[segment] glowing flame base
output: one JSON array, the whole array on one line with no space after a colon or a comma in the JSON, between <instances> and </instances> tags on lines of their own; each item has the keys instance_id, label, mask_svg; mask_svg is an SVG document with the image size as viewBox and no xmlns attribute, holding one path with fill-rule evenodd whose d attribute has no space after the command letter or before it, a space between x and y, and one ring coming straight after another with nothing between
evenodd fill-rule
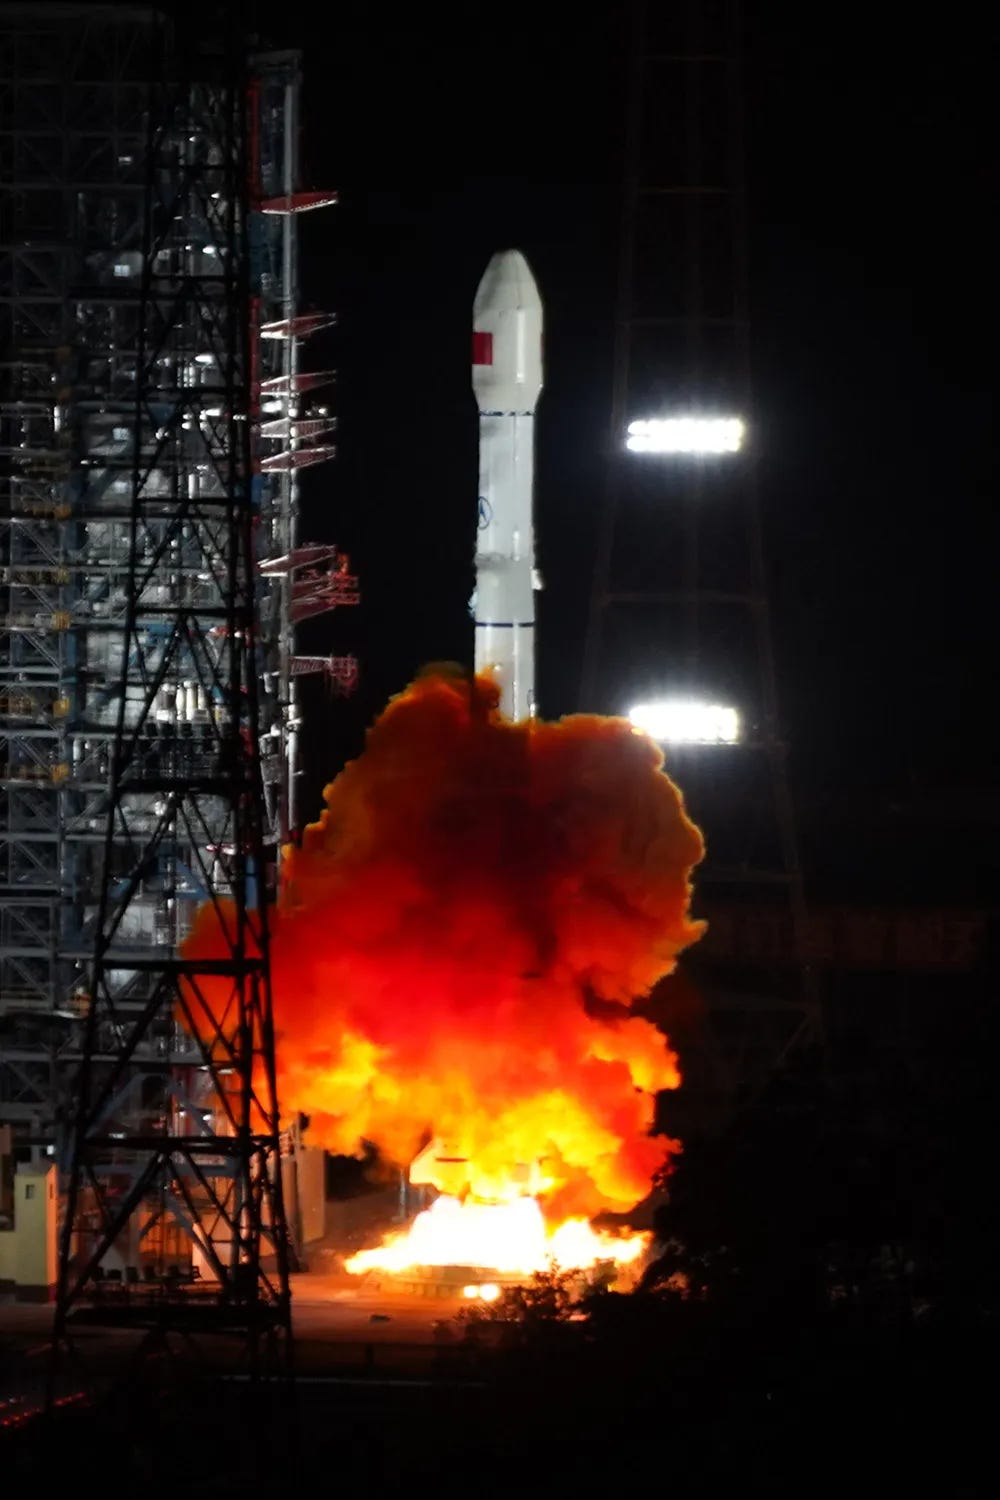
<instances>
[{"instance_id":1,"label":"glowing flame base","mask_svg":"<svg viewBox=\"0 0 1000 1500\"><path fill-rule=\"evenodd\" d=\"M397 1275L418 1267L458 1266L487 1269L507 1278L551 1269L584 1270L609 1261L621 1266L636 1261L645 1251L649 1237L644 1234L615 1235L593 1229L586 1219L568 1219L549 1231L537 1198L523 1197L505 1203L487 1203L442 1196L428 1209L418 1215L409 1230L389 1237L381 1246L358 1253L346 1261L346 1269L354 1275L376 1270Z\"/></svg>"}]
</instances>

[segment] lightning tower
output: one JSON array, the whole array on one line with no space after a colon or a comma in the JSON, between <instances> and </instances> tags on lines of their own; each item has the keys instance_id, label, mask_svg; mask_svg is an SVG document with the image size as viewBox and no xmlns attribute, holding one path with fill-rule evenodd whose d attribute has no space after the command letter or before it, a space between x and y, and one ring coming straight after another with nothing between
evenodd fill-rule
<instances>
[{"instance_id":1,"label":"lightning tower","mask_svg":"<svg viewBox=\"0 0 1000 1500\"><path fill-rule=\"evenodd\" d=\"M789 1050L817 1035L820 1017L812 973L806 960L803 886L780 721L755 474L755 450L761 441L752 398L747 293L740 10L734 0L710 7L693 0L656 8L635 0L630 47L618 301L607 481L585 650L582 708L629 713L663 743L668 764L706 836L709 855L697 878L698 910L710 918L710 934L683 964L708 1006L708 1031L686 1044L686 1106L700 1098L707 1117L723 1117L759 1092ZM779 925L787 963L733 966L719 950L729 925Z\"/></svg>"}]
</instances>

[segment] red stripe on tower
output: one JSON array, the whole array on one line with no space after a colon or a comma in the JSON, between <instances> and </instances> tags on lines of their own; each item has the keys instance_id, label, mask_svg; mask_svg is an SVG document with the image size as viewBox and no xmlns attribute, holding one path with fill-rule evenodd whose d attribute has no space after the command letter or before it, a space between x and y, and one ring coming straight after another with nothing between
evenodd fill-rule
<instances>
[{"instance_id":1,"label":"red stripe on tower","mask_svg":"<svg viewBox=\"0 0 1000 1500\"><path fill-rule=\"evenodd\" d=\"M473 365L486 366L493 366L493 336L491 332L473 331L472 340L472 359Z\"/></svg>"}]
</instances>

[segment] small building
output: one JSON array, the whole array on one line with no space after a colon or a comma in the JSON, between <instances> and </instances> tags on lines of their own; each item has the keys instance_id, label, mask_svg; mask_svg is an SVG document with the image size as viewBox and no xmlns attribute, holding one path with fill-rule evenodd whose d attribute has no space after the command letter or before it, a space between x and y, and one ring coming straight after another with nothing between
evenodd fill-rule
<instances>
[{"instance_id":1,"label":"small building","mask_svg":"<svg viewBox=\"0 0 1000 1500\"><path fill-rule=\"evenodd\" d=\"M48 1302L55 1299L58 1261L58 1215L57 1168L54 1163L40 1168L20 1167L15 1171L12 1155L3 1149L4 1141L0 1136L0 1176L4 1189L0 1199L0 1296L14 1295L20 1301Z\"/></svg>"}]
</instances>

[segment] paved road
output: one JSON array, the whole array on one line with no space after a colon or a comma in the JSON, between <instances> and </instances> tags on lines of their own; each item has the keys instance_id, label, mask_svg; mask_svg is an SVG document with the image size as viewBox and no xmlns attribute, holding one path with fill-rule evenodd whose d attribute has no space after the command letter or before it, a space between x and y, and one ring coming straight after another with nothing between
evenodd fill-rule
<instances>
[{"instance_id":1,"label":"paved road","mask_svg":"<svg viewBox=\"0 0 1000 1500\"><path fill-rule=\"evenodd\" d=\"M382 1290L377 1284L358 1287L345 1282L343 1277L307 1273L291 1277L293 1300L293 1321L297 1339L332 1341L362 1337L379 1342L408 1342L424 1344L440 1341L440 1325L450 1323L463 1306L461 1298L421 1297Z\"/></svg>"},{"instance_id":2,"label":"paved road","mask_svg":"<svg viewBox=\"0 0 1000 1500\"><path fill-rule=\"evenodd\" d=\"M426 1297L383 1290L371 1282L360 1286L342 1274L304 1273L292 1276L293 1314L297 1369L304 1375L425 1375L443 1348L462 1346L464 1330L454 1319L463 1306L461 1298ZM52 1306L0 1303L0 1403L35 1387L45 1372L52 1318ZM77 1332L82 1353L91 1355L93 1364L110 1369L120 1366L139 1337L133 1330L89 1326Z\"/></svg>"}]
</instances>

